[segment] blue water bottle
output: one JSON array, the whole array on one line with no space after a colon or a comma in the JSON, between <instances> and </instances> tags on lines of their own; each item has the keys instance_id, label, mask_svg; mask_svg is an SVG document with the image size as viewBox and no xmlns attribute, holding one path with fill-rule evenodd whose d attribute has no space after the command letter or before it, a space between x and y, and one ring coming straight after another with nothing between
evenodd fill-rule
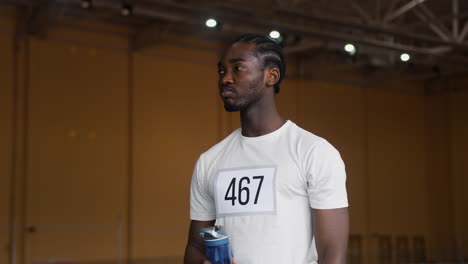
<instances>
[{"instance_id":1,"label":"blue water bottle","mask_svg":"<svg viewBox=\"0 0 468 264\"><path fill-rule=\"evenodd\" d=\"M231 264L232 259L229 241L229 237L221 227L215 226L216 227L201 228L199 234L204 238L205 246L205 257L213 264Z\"/></svg>"}]
</instances>

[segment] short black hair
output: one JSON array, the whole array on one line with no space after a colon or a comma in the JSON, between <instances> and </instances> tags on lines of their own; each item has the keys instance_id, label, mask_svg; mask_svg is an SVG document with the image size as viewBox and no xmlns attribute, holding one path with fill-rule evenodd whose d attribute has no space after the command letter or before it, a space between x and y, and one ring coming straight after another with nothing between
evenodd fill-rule
<instances>
[{"instance_id":1,"label":"short black hair","mask_svg":"<svg viewBox=\"0 0 468 264\"><path fill-rule=\"evenodd\" d=\"M283 79L285 75L286 65L283 50L278 42L264 35L247 33L235 39L229 46L239 42L244 43L253 43L256 45L255 50L257 56L263 60L263 68L278 68L280 75L278 82L274 85L274 89L275 93L279 93L280 88L280 84Z\"/></svg>"}]
</instances>

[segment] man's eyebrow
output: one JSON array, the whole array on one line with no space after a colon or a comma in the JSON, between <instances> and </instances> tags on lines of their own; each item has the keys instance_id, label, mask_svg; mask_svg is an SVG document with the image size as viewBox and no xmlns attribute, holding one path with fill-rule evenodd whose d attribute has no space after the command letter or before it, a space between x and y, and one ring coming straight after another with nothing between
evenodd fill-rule
<instances>
[{"instance_id":1,"label":"man's eyebrow","mask_svg":"<svg viewBox=\"0 0 468 264\"><path fill-rule=\"evenodd\" d=\"M229 62L229 63L244 62L245 62L245 60L241 58L232 58L234 59L230 59Z\"/></svg>"},{"instance_id":2,"label":"man's eyebrow","mask_svg":"<svg viewBox=\"0 0 468 264\"><path fill-rule=\"evenodd\" d=\"M235 58L231 59L228 61L230 64L238 62L244 62L247 60L240 58ZM219 66L217 67L221 67L224 66L222 62L220 60L217 65Z\"/></svg>"}]
</instances>

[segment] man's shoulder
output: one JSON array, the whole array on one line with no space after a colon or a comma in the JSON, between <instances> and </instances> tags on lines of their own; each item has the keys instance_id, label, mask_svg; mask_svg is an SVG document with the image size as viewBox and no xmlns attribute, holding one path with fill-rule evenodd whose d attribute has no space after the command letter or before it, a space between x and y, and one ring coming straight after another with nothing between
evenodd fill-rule
<instances>
[{"instance_id":1,"label":"man's shoulder","mask_svg":"<svg viewBox=\"0 0 468 264\"><path fill-rule=\"evenodd\" d=\"M296 140L301 141L298 143L302 144L307 145L313 145L317 143L317 142L324 141L325 139L301 127L294 123L292 123L292 124L289 135Z\"/></svg>"},{"instance_id":2,"label":"man's shoulder","mask_svg":"<svg viewBox=\"0 0 468 264\"><path fill-rule=\"evenodd\" d=\"M226 137L222 140L211 147L208 150L201 154L201 157L208 159L210 158L219 156L222 152L226 150L226 147L232 143L238 136L240 132L240 127L232 132Z\"/></svg>"},{"instance_id":3,"label":"man's shoulder","mask_svg":"<svg viewBox=\"0 0 468 264\"><path fill-rule=\"evenodd\" d=\"M291 130L290 136L293 138L294 142L297 146L301 146L300 148L303 154L313 152L334 151L338 151L328 140L309 131L294 124L294 126Z\"/></svg>"}]
</instances>

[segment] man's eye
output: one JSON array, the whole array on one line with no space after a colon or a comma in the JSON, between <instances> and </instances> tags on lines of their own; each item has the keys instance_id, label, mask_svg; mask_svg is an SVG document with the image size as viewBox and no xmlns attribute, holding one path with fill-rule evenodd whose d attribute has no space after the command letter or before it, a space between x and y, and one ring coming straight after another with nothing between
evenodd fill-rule
<instances>
[{"instance_id":1,"label":"man's eye","mask_svg":"<svg viewBox=\"0 0 468 264\"><path fill-rule=\"evenodd\" d=\"M245 68L242 66L236 66L235 65L234 70L239 71L241 71Z\"/></svg>"},{"instance_id":2,"label":"man's eye","mask_svg":"<svg viewBox=\"0 0 468 264\"><path fill-rule=\"evenodd\" d=\"M225 71L223 69L219 69L218 72L218 74L223 75L224 75Z\"/></svg>"}]
</instances>

